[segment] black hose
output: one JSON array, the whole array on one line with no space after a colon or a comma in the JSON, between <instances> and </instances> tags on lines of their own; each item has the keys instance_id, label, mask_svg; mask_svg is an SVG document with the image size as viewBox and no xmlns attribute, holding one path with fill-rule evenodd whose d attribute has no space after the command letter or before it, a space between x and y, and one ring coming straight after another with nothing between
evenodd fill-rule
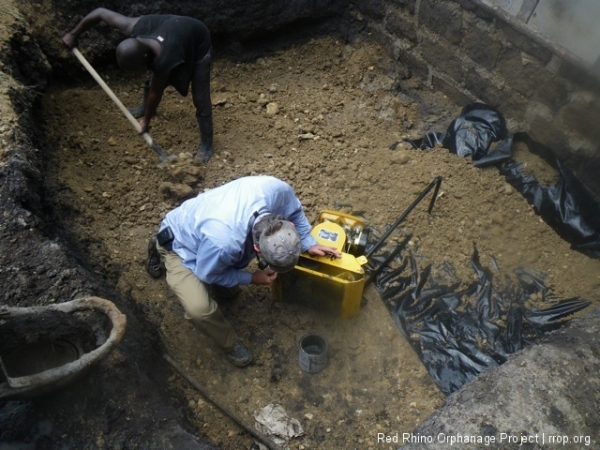
<instances>
[{"instance_id":1,"label":"black hose","mask_svg":"<svg viewBox=\"0 0 600 450\"><path fill-rule=\"evenodd\" d=\"M433 180L417 198L385 233L380 239L365 255L368 259L376 250L378 250L393 231L398 227L401 222L405 220L408 215L421 201L431 189L435 186L435 190L428 209L428 213L431 213L441 185L442 177L438 176Z\"/></svg>"}]
</instances>

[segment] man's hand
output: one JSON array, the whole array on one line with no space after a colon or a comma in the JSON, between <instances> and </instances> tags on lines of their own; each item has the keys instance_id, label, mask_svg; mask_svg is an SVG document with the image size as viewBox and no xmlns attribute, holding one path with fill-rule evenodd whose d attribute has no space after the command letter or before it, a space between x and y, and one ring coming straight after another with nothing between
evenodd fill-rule
<instances>
[{"instance_id":1,"label":"man's hand","mask_svg":"<svg viewBox=\"0 0 600 450\"><path fill-rule=\"evenodd\" d=\"M70 33L66 33L63 37L62 40L66 46L70 49L74 48L76 46L77 42L77 38L73 33L69 32Z\"/></svg>"},{"instance_id":2,"label":"man's hand","mask_svg":"<svg viewBox=\"0 0 600 450\"><path fill-rule=\"evenodd\" d=\"M333 258L341 258L341 253L336 248L317 244L309 248L308 251L309 254L315 256L322 256L329 255Z\"/></svg>"},{"instance_id":3,"label":"man's hand","mask_svg":"<svg viewBox=\"0 0 600 450\"><path fill-rule=\"evenodd\" d=\"M258 285L268 285L272 283L277 277L277 273L270 269L263 270L259 270L255 271L252 275L252 279L251 283Z\"/></svg>"},{"instance_id":4,"label":"man's hand","mask_svg":"<svg viewBox=\"0 0 600 450\"><path fill-rule=\"evenodd\" d=\"M147 121L145 117L143 117L139 119L139 121L141 128L140 134L143 134L148 132L149 130L149 121Z\"/></svg>"}]
</instances>

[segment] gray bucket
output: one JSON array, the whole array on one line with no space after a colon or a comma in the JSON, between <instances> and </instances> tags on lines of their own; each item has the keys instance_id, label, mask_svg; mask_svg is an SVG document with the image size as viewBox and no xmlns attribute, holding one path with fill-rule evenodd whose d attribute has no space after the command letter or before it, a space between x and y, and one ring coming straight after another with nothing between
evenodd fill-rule
<instances>
[{"instance_id":1,"label":"gray bucket","mask_svg":"<svg viewBox=\"0 0 600 450\"><path fill-rule=\"evenodd\" d=\"M301 369L310 373L316 373L321 371L327 363L328 345L324 337L316 334L308 333L301 338L299 342L299 357L298 359Z\"/></svg>"}]
</instances>

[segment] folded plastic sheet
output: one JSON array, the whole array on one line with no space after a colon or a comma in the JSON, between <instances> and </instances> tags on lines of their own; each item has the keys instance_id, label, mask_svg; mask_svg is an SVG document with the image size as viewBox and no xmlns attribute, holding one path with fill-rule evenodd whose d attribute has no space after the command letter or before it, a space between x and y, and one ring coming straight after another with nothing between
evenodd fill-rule
<instances>
[{"instance_id":1,"label":"folded plastic sheet","mask_svg":"<svg viewBox=\"0 0 600 450\"><path fill-rule=\"evenodd\" d=\"M507 132L505 120L501 114L493 107L480 103L475 103L464 106L460 116L453 120L445 133L435 132L428 133L424 138L408 141L413 147L423 150L441 145L460 157L471 157L475 165L482 167L497 164L510 158L511 154L511 139L507 137ZM491 145L496 142L500 143L495 146Z\"/></svg>"},{"instance_id":2,"label":"folded plastic sheet","mask_svg":"<svg viewBox=\"0 0 600 450\"><path fill-rule=\"evenodd\" d=\"M562 300L549 297L543 279L545 275L530 269L517 269L512 277L501 276L494 260L492 269L482 266L476 248L472 258L472 267L476 275L473 282L466 284L456 277L449 263L435 269L431 264L419 269L416 258L408 252L395 263L396 268L380 271L375 282L381 297L398 326L411 344L440 390L447 395L455 391L485 370L504 363L509 355L537 341L548 331L556 329L567 323L569 316L587 307L591 302L578 298ZM369 261L366 271L372 271L385 258L381 255ZM533 296L539 298L542 308L527 308L528 300Z\"/></svg>"}]
</instances>

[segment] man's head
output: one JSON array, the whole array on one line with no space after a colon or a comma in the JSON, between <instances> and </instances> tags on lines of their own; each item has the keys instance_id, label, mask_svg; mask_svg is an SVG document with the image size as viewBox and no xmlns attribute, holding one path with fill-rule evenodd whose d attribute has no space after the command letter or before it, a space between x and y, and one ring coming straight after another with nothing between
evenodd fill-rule
<instances>
[{"instance_id":1,"label":"man's head","mask_svg":"<svg viewBox=\"0 0 600 450\"><path fill-rule=\"evenodd\" d=\"M301 242L300 237L294 225L281 216L277 215L269 214L256 223L253 230L253 237L255 245L264 259L275 272L283 273L292 270L297 263L301 252Z\"/></svg>"},{"instance_id":2,"label":"man's head","mask_svg":"<svg viewBox=\"0 0 600 450\"><path fill-rule=\"evenodd\" d=\"M116 51L117 62L123 70L134 71L138 71L148 69L149 57L150 48L133 37L124 40L117 46Z\"/></svg>"}]
</instances>

